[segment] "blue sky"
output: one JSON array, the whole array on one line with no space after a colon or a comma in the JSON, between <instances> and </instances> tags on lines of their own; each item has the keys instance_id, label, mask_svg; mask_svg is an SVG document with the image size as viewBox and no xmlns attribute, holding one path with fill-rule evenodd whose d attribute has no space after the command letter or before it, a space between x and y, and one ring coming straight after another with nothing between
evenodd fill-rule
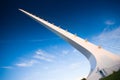
<instances>
[{"instance_id":1,"label":"blue sky","mask_svg":"<svg viewBox=\"0 0 120 80\"><path fill-rule=\"evenodd\" d=\"M50 22L54 24L73 33L75 33L79 36L85 39L87 39L91 42L97 45L101 45L104 48L110 51L119 55L120 55L120 8L119 10L120 5L118 4L120 4L119 0L68 0L64 1L64 0L40 0L33 1L28 0L24 1L25 0L20 0L6 1L6 0L2 2L1 3L0 7L2 12L0 14L0 72L0 76L1 80L81 80L79 79L85 77L88 75L90 68L89 63L85 57L79 52L66 42L30 18L19 11L18 8L21 8Z\"/></svg>"}]
</instances>

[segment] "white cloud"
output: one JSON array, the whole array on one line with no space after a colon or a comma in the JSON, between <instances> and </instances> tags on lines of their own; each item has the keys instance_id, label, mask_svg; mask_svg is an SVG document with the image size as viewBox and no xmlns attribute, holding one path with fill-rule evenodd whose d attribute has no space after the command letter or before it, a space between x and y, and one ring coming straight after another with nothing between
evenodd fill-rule
<instances>
[{"instance_id":1,"label":"white cloud","mask_svg":"<svg viewBox=\"0 0 120 80\"><path fill-rule=\"evenodd\" d=\"M4 67L0 67L0 68L7 69L13 69L13 67L11 66L2 66Z\"/></svg>"},{"instance_id":2,"label":"white cloud","mask_svg":"<svg viewBox=\"0 0 120 80\"><path fill-rule=\"evenodd\" d=\"M117 28L110 31L105 31L100 34L97 36L93 37L93 39L92 39L95 44L96 42L96 44L101 46L107 49L108 50L113 51L111 52L118 53L119 55L120 49L120 27Z\"/></svg>"},{"instance_id":3,"label":"white cloud","mask_svg":"<svg viewBox=\"0 0 120 80\"><path fill-rule=\"evenodd\" d=\"M39 59L50 62L53 62L53 60L47 57L39 55L35 55L34 58Z\"/></svg>"},{"instance_id":4,"label":"white cloud","mask_svg":"<svg viewBox=\"0 0 120 80\"><path fill-rule=\"evenodd\" d=\"M49 62L53 62L55 60L52 60L56 57L54 56L49 54L41 50L38 50L37 52L36 50L36 54L33 56L36 60L37 59L43 60Z\"/></svg>"},{"instance_id":5,"label":"white cloud","mask_svg":"<svg viewBox=\"0 0 120 80\"><path fill-rule=\"evenodd\" d=\"M73 63L69 65L70 70L71 69L75 69L80 67L81 62L76 62L78 63Z\"/></svg>"},{"instance_id":6,"label":"white cloud","mask_svg":"<svg viewBox=\"0 0 120 80\"><path fill-rule=\"evenodd\" d=\"M62 53L63 55L67 55L69 52L69 50L63 50Z\"/></svg>"},{"instance_id":7,"label":"white cloud","mask_svg":"<svg viewBox=\"0 0 120 80\"><path fill-rule=\"evenodd\" d=\"M107 25L111 25L115 24L113 21L109 20L108 20L104 23Z\"/></svg>"},{"instance_id":8,"label":"white cloud","mask_svg":"<svg viewBox=\"0 0 120 80\"><path fill-rule=\"evenodd\" d=\"M55 60L52 60L56 57L47 53L42 50L38 50L34 53L36 54L32 56L29 57L31 57L30 60L25 59L25 60L19 63L15 64L16 66L21 67L30 67L41 62L38 60L41 60L49 62L53 62Z\"/></svg>"},{"instance_id":9,"label":"white cloud","mask_svg":"<svg viewBox=\"0 0 120 80\"><path fill-rule=\"evenodd\" d=\"M76 55L80 55L81 54L77 49L73 48L68 48L70 49L63 49L61 52L61 56L72 55L72 54Z\"/></svg>"},{"instance_id":10,"label":"white cloud","mask_svg":"<svg viewBox=\"0 0 120 80\"><path fill-rule=\"evenodd\" d=\"M105 28L104 27L103 33L107 31L110 31L112 27L112 26L116 23L110 20L108 20L104 23L108 26Z\"/></svg>"},{"instance_id":11,"label":"white cloud","mask_svg":"<svg viewBox=\"0 0 120 80\"><path fill-rule=\"evenodd\" d=\"M36 60L30 60L30 61L19 63L16 64L16 66L21 67L28 67L32 66L37 63L40 63Z\"/></svg>"}]
</instances>

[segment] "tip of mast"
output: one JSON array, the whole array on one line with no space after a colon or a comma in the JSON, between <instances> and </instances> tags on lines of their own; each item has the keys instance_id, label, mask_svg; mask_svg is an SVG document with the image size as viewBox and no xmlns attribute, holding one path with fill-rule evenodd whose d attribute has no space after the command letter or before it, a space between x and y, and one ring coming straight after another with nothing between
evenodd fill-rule
<instances>
[{"instance_id":1,"label":"tip of mast","mask_svg":"<svg viewBox=\"0 0 120 80\"><path fill-rule=\"evenodd\" d=\"M17 10L24 12L24 10L20 8Z\"/></svg>"},{"instance_id":2,"label":"tip of mast","mask_svg":"<svg viewBox=\"0 0 120 80\"><path fill-rule=\"evenodd\" d=\"M21 11L23 9L19 8L17 9Z\"/></svg>"}]
</instances>

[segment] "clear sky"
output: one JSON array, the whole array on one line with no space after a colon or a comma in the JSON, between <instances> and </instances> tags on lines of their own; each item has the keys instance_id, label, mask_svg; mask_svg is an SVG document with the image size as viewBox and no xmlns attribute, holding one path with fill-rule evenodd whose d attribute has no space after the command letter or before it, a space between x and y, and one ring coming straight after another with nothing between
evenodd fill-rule
<instances>
[{"instance_id":1,"label":"clear sky","mask_svg":"<svg viewBox=\"0 0 120 80\"><path fill-rule=\"evenodd\" d=\"M87 60L83 55L66 42L60 38L50 31L45 28L41 25L24 14L19 11L18 8L21 8L50 22L54 24L73 33L75 33L82 38L87 39L91 42L97 45L101 45L104 48L118 55L120 55L120 1L118 0L11 0L13 1L7 0L5 0L0 2L0 55L0 80L79 80L82 78L87 76L89 72L90 68L89 62Z\"/></svg>"}]
</instances>

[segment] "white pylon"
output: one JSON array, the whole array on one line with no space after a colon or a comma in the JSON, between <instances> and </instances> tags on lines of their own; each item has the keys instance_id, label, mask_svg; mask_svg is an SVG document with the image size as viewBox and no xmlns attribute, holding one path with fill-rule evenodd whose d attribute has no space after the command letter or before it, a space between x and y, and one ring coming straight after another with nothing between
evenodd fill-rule
<instances>
[{"instance_id":1,"label":"white pylon","mask_svg":"<svg viewBox=\"0 0 120 80\"><path fill-rule=\"evenodd\" d=\"M120 56L118 56L110 52L105 50L99 46L97 46L89 42L88 41L81 38L76 35L73 34L65 30L61 29L61 28L56 26L53 24L49 23L49 22L42 19L36 16L31 14L26 11L22 10L24 9L18 9L21 11L37 21L48 29L52 31L53 32L58 35L69 43L84 55L89 60L91 67L90 73L89 74L87 78L87 80L99 80L99 79L107 76L111 74L115 71L116 71L120 70Z\"/></svg>"}]
</instances>

